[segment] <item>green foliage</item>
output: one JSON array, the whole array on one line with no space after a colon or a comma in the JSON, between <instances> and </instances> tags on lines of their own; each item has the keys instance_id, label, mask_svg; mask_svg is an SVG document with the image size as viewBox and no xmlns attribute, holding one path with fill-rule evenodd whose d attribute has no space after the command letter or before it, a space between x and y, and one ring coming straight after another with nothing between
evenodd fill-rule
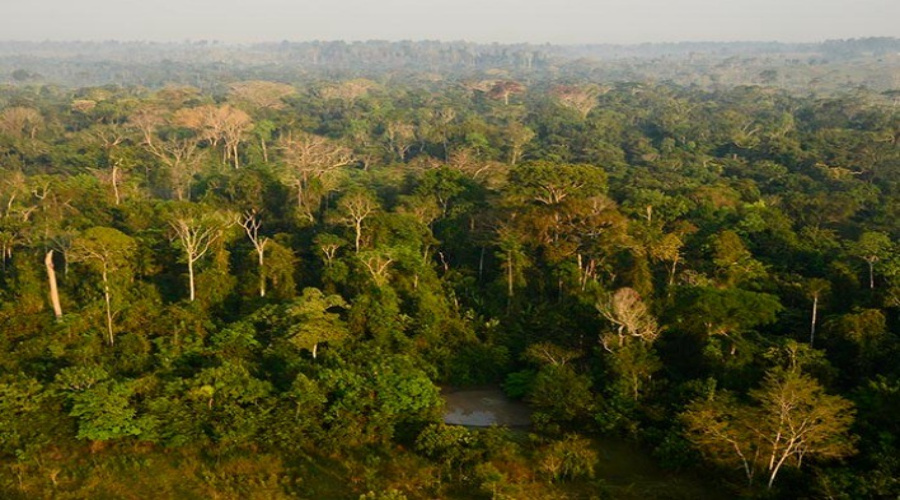
<instances>
[{"instance_id":1,"label":"green foliage","mask_svg":"<svg viewBox=\"0 0 900 500\"><path fill-rule=\"evenodd\" d=\"M588 440L576 435L567 435L561 440L552 442L539 452L539 465L541 470L552 481L558 481L564 479L576 479L582 477L592 478L598 458L597 452L593 450L592 443Z\"/></svg>"},{"instance_id":2,"label":"green foliage","mask_svg":"<svg viewBox=\"0 0 900 500\"><path fill-rule=\"evenodd\" d=\"M552 430L561 425L572 424L585 417L593 406L593 397L590 390L591 384L590 378L584 375L576 373L572 367L549 365L540 369L534 379L531 391L525 399L536 408L533 420L536 425Z\"/></svg>"},{"instance_id":3,"label":"green foliage","mask_svg":"<svg viewBox=\"0 0 900 500\"><path fill-rule=\"evenodd\" d=\"M349 336L349 332L336 310L348 308L345 301L338 295L325 295L320 290L313 288L306 288L300 297L292 301L286 308L286 312L291 322L287 333L289 342L297 348L311 351L314 360L317 356L318 343L338 344Z\"/></svg>"},{"instance_id":4,"label":"green foliage","mask_svg":"<svg viewBox=\"0 0 900 500\"><path fill-rule=\"evenodd\" d=\"M742 469L750 477L776 478L782 497L896 497L900 432L895 423L900 292L897 95L869 90L888 81L889 57L853 91L830 95L818 79L815 97L758 86L791 83L805 92L832 64L763 63L761 58L691 60L689 71L623 62L563 64L544 48L329 43L285 45L274 58L287 60L269 75L291 85L251 80L227 63L214 69L169 62L128 67L143 85L63 89L16 71L14 85L0 88L0 470L0 497L349 498L364 496L539 498L609 496L679 496L668 479L653 491L616 489L618 472L600 467L593 443L600 433L621 433L656 449L660 461L701 477L717 477L715 463ZM535 435L442 426L437 381L457 386L497 384L532 406ZM827 44L820 49L834 59L838 47L881 51L891 43L863 40ZM793 449L777 436L810 422L815 424ZM91 75L92 62L80 62L78 72L62 63L52 74ZM50 309L51 268L63 314ZM204 89L157 85L189 78ZM623 83L603 85L591 80L601 73ZM404 67L408 53L432 62ZM841 81L867 71L855 63ZM217 45L217 55L244 52ZM623 81L650 74L641 85Z\"/></svg>"}]
</instances>

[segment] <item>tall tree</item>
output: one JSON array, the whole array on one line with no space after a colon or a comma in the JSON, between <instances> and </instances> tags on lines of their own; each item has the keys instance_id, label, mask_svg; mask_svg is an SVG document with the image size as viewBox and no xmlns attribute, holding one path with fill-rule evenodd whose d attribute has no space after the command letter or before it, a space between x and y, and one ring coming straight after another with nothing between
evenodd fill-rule
<instances>
[{"instance_id":1,"label":"tall tree","mask_svg":"<svg viewBox=\"0 0 900 500\"><path fill-rule=\"evenodd\" d=\"M77 261L84 262L100 271L106 310L108 341L110 345L114 345L112 281L115 274L128 268L132 261L137 248L135 240L114 228L102 227L91 227L74 239L72 243L71 255Z\"/></svg>"},{"instance_id":2,"label":"tall tree","mask_svg":"<svg viewBox=\"0 0 900 500\"><path fill-rule=\"evenodd\" d=\"M357 254L360 252L362 242L363 230L363 225L365 221L379 210L380 205L374 194L364 189L351 189L340 198L337 205L336 220L339 222L352 228L354 233L354 247Z\"/></svg>"},{"instance_id":3,"label":"tall tree","mask_svg":"<svg viewBox=\"0 0 900 500\"><path fill-rule=\"evenodd\" d=\"M335 310L348 308L347 303L338 294L326 295L317 288L305 288L301 295L288 305L286 311L291 322L288 331L289 341L298 348L308 350L315 360L317 356L319 344L324 343L336 344L349 336L349 331L346 325Z\"/></svg>"},{"instance_id":4,"label":"tall tree","mask_svg":"<svg viewBox=\"0 0 900 500\"><path fill-rule=\"evenodd\" d=\"M245 213L239 217L238 222L244 230L253 245L258 258L259 274L259 291L260 297L265 297L266 293L265 249L270 240L265 236L260 236L259 231L262 225L259 215L253 211Z\"/></svg>"},{"instance_id":5,"label":"tall tree","mask_svg":"<svg viewBox=\"0 0 900 500\"><path fill-rule=\"evenodd\" d=\"M814 345L815 336L817 324L819 304L821 298L830 292L831 284L828 280L817 278L812 278L805 283L805 291L807 295L813 301L812 305L810 325L810 346Z\"/></svg>"},{"instance_id":6,"label":"tall tree","mask_svg":"<svg viewBox=\"0 0 900 500\"><path fill-rule=\"evenodd\" d=\"M175 239L184 252L186 261L188 265L189 281L189 296L192 303L195 299L195 271L194 264L204 256L215 242L221 238L228 224L226 220L215 212L205 212L201 209L195 210L186 210L177 212L169 219L169 224L173 231Z\"/></svg>"},{"instance_id":7,"label":"tall tree","mask_svg":"<svg viewBox=\"0 0 900 500\"><path fill-rule=\"evenodd\" d=\"M319 207L319 203L323 195L332 189L340 168L352 164L354 160L352 153L349 149L325 137L304 133L296 133L282 138L279 144L285 166L284 174L288 182L295 188L298 210L311 222L315 222L315 214Z\"/></svg>"},{"instance_id":8,"label":"tall tree","mask_svg":"<svg viewBox=\"0 0 900 500\"><path fill-rule=\"evenodd\" d=\"M741 404L725 393L711 393L708 398L693 402L683 415L689 438L701 451L715 461L725 464L737 464L743 469L748 483L752 484L757 473L767 473L767 487L771 489L780 471L786 466L801 467L805 458L840 458L854 453L854 438L849 434L855 413L851 402L839 396L826 394L823 387L814 379L796 368L776 368L768 374L762 387L750 393L754 405Z\"/></svg>"},{"instance_id":9,"label":"tall tree","mask_svg":"<svg viewBox=\"0 0 900 500\"><path fill-rule=\"evenodd\" d=\"M863 260L868 264L869 289L875 289L874 268L875 264L881 260L891 255L893 244L890 237L885 233L873 231L865 231L860 236L858 240L849 244L848 249L851 255Z\"/></svg>"}]
</instances>

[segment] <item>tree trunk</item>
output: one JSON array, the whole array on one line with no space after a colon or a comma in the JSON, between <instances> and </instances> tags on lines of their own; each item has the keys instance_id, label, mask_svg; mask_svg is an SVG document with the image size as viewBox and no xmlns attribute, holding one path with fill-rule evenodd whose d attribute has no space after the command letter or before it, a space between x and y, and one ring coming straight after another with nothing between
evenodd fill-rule
<instances>
[{"instance_id":1,"label":"tree trunk","mask_svg":"<svg viewBox=\"0 0 900 500\"><path fill-rule=\"evenodd\" d=\"M482 245L479 258L478 281L481 282L483 278L484 265L485 253L485 249Z\"/></svg>"},{"instance_id":2,"label":"tree trunk","mask_svg":"<svg viewBox=\"0 0 900 500\"><path fill-rule=\"evenodd\" d=\"M814 298L811 319L810 343L810 347L813 347L816 328L817 316L817 306L819 297L815 294Z\"/></svg>"},{"instance_id":3,"label":"tree trunk","mask_svg":"<svg viewBox=\"0 0 900 500\"><path fill-rule=\"evenodd\" d=\"M513 265L513 257L512 252L508 252L507 274L508 294L508 298L511 299L514 293L514 285L513 272L514 274Z\"/></svg>"},{"instance_id":4,"label":"tree trunk","mask_svg":"<svg viewBox=\"0 0 900 500\"><path fill-rule=\"evenodd\" d=\"M782 455L779 460L771 471L770 478L767 485L767 489L771 490L775 479L780 469L786 460L790 455L787 451L791 448L789 447Z\"/></svg>"},{"instance_id":5,"label":"tree trunk","mask_svg":"<svg viewBox=\"0 0 900 500\"><path fill-rule=\"evenodd\" d=\"M118 206L120 203L120 196L118 188L118 166L113 166L111 174L111 181L113 189L115 201L115 205Z\"/></svg>"},{"instance_id":6,"label":"tree trunk","mask_svg":"<svg viewBox=\"0 0 900 500\"><path fill-rule=\"evenodd\" d=\"M874 289L875 288L874 283L874 261L870 260L868 261L869 271L869 281L870 289Z\"/></svg>"},{"instance_id":7,"label":"tree trunk","mask_svg":"<svg viewBox=\"0 0 900 500\"><path fill-rule=\"evenodd\" d=\"M104 289L104 294L106 306L107 325L108 333L108 338L110 346L114 345L113 326L112 322L111 301L110 290L109 288L107 271L104 265L102 276Z\"/></svg>"},{"instance_id":8,"label":"tree trunk","mask_svg":"<svg viewBox=\"0 0 900 500\"><path fill-rule=\"evenodd\" d=\"M49 250L45 257L45 265L47 270L49 285L49 291L50 299L56 319L60 319L62 315L62 311L58 291L56 276L53 261L53 250Z\"/></svg>"},{"instance_id":9,"label":"tree trunk","mask_svg":"<svg viewBox=\"0 0 900 500\"><path fill-rule=\"evenodd\" d=\"M259 278L259 285L260 297L265 297L266 291L266 276L264 270L264 250L258 250Z\"/></svg>"},{"instance_id":10,"label":"tree trunk","mask_svg":"<svg viewBox=\"0 0 900 500\"><path fill-rule=\"evenodd\" d=\"M298 210L302 212L303 206L304 194L303 185L303 181L299 179L296 183L297 191L297 202Z\"/></svg>"},{"instance_id":11,"label":"tree trunk","mask_svg":"<svg viewBox=\"0 0 900 500\"><path fill-rule=\"evenodd\" d=\"M194 275L193 264L193 260L189 255L188 261L189 279L189 284L190 300L192 303L195 299L195 290Z\"/></svg>"}]
</instances>

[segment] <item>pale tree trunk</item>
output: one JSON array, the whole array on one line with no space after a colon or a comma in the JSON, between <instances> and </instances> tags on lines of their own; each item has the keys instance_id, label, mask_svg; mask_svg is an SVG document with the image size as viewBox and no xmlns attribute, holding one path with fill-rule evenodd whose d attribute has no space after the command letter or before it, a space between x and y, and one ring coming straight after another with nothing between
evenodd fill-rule
<instances>
[{"instance_id":1,"label":"pale tree trunk","mask_svg":"<svg viewBox=\"0 0 900 500\"><path fill-rule=\"evenodd\" d=\"M114 194L115 204L117 207L120 203L120 195L118 187L118 166L113 166L111 174L111 182Z\"/></svg>"},{"instance_id":2,"label":"pale tree trunk","mask_svg":"<svg viewBox=\"0 0 900 500\"><path fill-rule=\"evenodd\" d=\"M669 282L669 286L672 286L674 283L676 272L678 262L678 258L676 257L673 261L672 266L670 271Z\"/></svg>"},{"instance_id":3,"label":"pale tree trunk","mask_svg":"<svg viewBox=\"0 0 900 500\"><path fill-rule=\"evenodd\" d=\"M264 249L257 249L258 256L259 272L259 289L260 297L265 297L266 293L266 278L264 264Z\"/></svg>"},{"instance_id":4,"label":"pale tree trunk","mask_svg":"<svg viewBox=\"0 0 900 500\"><path fill-rule=\"evenodd\" d=\"M189 284L190 300L192 303L195 299L195 286L194 279L193 260L189 255L188 261L189 279Z\"/></svg>"},{"instance_id":5,"label":"pale tree trunk","mask_svg":"<svg viewBox=\"0 0 900 500\"><path fill-rule=\"evenodd\" d=\"M869 283L870 289L874 289L875 288L874 277L874 261L872 260L868 260L869 272Z\"/></svg>"},{"instance_id":6,"label":"pale tree trunk","mask_svg":"<svg viewBox=\"0 0 900 500\"><path fill-rule=\"evenodd\" d=\"M45 265L47 270L49 285L49 291L50 299L56 319L60 319L62 315L62 311L58 291L56 276L53 261L53 250L49 250L45 257Z\"/></svg>"},{"instance_id":7,"label":"pale tree trunk","mask_svg":"<svg viewBox=\"0 0 900 500\"><path fill-rule=\"evenodd\" d=\"M112 319L111 302L110 287L109 289L107 270L105 265L102 274L104 289L104 294L106 306L107 325L108 333L108 338L110 346L114 345L113 326Z\"/></svg>"},{"instance_id":8,"label":"pale tree trunk","mask_svg":"<svg viewBox=\"0 0 900 500\"><path fill-rule=\"evenodd\" d=\"M816 328L817 318L817 307L819 298L817 294L814 297L811 318L810 344L810 347L813 347L814 340Z\"/></svg>"},{"instance_id":9,"label":"pale tree trunk","mask_svg":"<svg viewBox=\"0 0 900 500\"><path fill-rule=\"evenodd\" d=\"M258 257L259 275L259 291L260 297L265 297L266 291L265 256L265 248L269 240L267 237L260 238L259 233L261 226L261 221L257 218L256 213L252 212L245 213L239 221L240 225L244 228L245 232L253 245Z\"/></svg>"},{"instance_id":10,"label":"pale tree trunk","mask_svg":"<svg viewBox=\"0 0 900 500\"><path fill-rule=\"evenodd\" d=\"M787 459L791 455L788 453L789 447L782 455L778 461L771 470L770 478L767 485L767 489L771 490L777 475L783 465Z\"/></svg>"}]
</instances>

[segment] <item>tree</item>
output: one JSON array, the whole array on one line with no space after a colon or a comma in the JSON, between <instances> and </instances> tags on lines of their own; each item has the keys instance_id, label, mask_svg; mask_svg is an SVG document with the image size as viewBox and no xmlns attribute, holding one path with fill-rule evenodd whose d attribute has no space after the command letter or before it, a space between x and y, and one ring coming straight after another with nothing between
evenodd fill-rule
<instances>
[{"instance_id":1,"label":"tree","mask_svg":"<svg viewBox=\"0 0 900 500\"><path fill-rule=\"evenodd\" d=\"M801 467L805 458L827 459L843 457L854 453L853 438L849 433L854 417L853 404L842 397L826 394L823 387L813 378L802 373L798 367L773 369L767 376L761 388L750 392L753 405L743 404L726 393L711 393L707 398L694 401L682 416L686 425L688 438L708 457L723 464L739 464L751 485L757 473L764 472L768 475L767 486L770 490L779 472L786 466Z\"/></svg>"},{"instance_id":2,"label":"tree","mask_svg":"<svg viewBox=\"0 0 900 500\"><path fill-rule=\"evenodd\" d=\"M184 210L174 214L168 222L174 233L174 237L184 251L189 273L189 294L191 303L195 300L195 279L194 264L206 254L217 240L222 237L224 231L228 224L225 220L216 213L204 212L199 213L195 210Z\"/></svg>"},{"instance_id":3,"label":"tree","mask_svg":"<svg viewBox=\"0 0 900 500\"><path fill-rule=\"evenodd\" d=\"M503 100L504 105L509 105L509 99L511 95L524 93L526 89L525 86L518 82L509 80L500 80L493 83L488 92L488 95L493 98Z\"/></svg>"},{"instance_id":4,"label":"tree","mask_svg":"<svg viewBox=\"0 0 900 500\"><path fill-rule=\"evenodd\" d=\"M701 334L727 336L744 332L758 326L773 323L777 318L777 314L783 309L777 297L769 294L753 292L739 289L717 289L706 286L683 290L680 297L685 303L685 309L680 313L679 322L690 330Z\"/></svg>"},{"instance_id":5,"label":"tree","mask_svg":"<svg viewBox=\"0 0 900 500\"><path fill-rule=\"evenodd\" d=\"M549 476L551 481L557 481L564 478L573 479L584 477L592 478L594 474L594 468L598 458L597 452L593 449L591 441L576 434L568 434L563 439L553 442L541 450L539 457L540 468Z\"/></svg>"},{"instance_id":6,"label":"tree","mask_svg":"<svg viewBox=\"0 0 900 500\"><path fill-rule=\"evenodd\" d=\"M191 199L191 186L195 175L200 171L206 152L200 148L201 137L190 127L201 127L192 116L188 118L184 113L167 121L164 110L154 107L145 107L138 110L129 117L129 123L140 135L142 144L147 151L158 159L166 167L170 188L177 200ZM170 127L161 138L158 133L166 124ZM180 125L184 128L175 128Z\"/></svg>"},{"instance_id":7,"label":"tree","mask_svg":"<svg viewBox=\"0 0 900 500\"><path fill-rule=\"evenodd\" d=\"M601 334L601 344L611 357L610 366L613 372L619 376L619 383L623 385L634 402L640 398L641 389L662 366L651 346L657 338L661 330L656 320L650 313L646 304L635 290L628 288L621 288L611 295L608 300L598 304L597 308L601 313L613 326L613 331Z\"/></svg>"},{"instance_id":8,"label":"tree","mask_svg":"<svg viewBox=\"0 0 900 500\"><path fill-rule=\"evenodd\" d=\"M270 240L268 237L259 235L259 230L261 227L261 221L255 211L251 211L243 214L238 220L238 222L244 230L254 247L257 256L259 268L259 291L260 297L265 297L266 291L265 252L266 247Z\"/></svg>"},{"instance_id":9,"label":"tree","mask_svg":"<svg viewBox=\"0 0 900 500\"><path fill-rule=\"evenodd\" d=\"M292 323L288 328L288 341L298 348L310 351L313 359L317 358L318 347L320 343L336 344L349 336L349 331L346 325L337 312L332 312L337 309L348 309L348 305L338 294L326 295L320 290L312 287L303 289L302 294L287 306L286 312Z\"/></svg>"},{"instance_id":10,"label":"tree","mask_svg":"<svg viewBox=\"0 0 900 500\"><path fill-rule=\"evenodd\" d=\"M92 135L94 139L100 146L104 152L108 174L97 173L111 184L113 192L115 204L119 205L121 201L121 196L119 187L122 179L123 171L126 166L126 161L124 156L120 154L118 150L128 139L128 130L124 127L116 123L109 124L99 124L91 129Z\"/></svg>"},{"instance_id":11,"label":"tree","mask_svg":"<svg viewBox=\"0 0 900 500\"><path fill-rule=\"evenodd\" d=\"M280 140L279 147L283 155L285 179L296 188L298 210L311 222L315 221L315 214L322 196L332 189L340 168L352 164L354 160L352 153L349 149L325 137L305 133L290 134Z\"/></svg>"},{"instance_id":12,"label":"tree","mask_svg":"<svg viewBox=\"0 0 900 500\"><path fill-rule=\"evenodd\" d=\"M131 382L119 382L111 380L106 380L84 390L71 395L72 407L70 415L78 419L78 429L77 438L95 441L107 441L129 436L140 435L144 430L144 422L137 418L137 412L131 400L135 391L135 384Z\"/></svg>"},{"instance_id":13,"label":"tree","mask_svg":"<svg viewBox=\"0 0 900 500\"><path fill-rule=\"evenodd\" d=\"M343 224L352 228L354 232L354 247L357 254L360 252L362 239L364 221L371 216L380 208L379 203L375 195L366 190L360 189L352 189L343 195L340 199L337 204L336 220Z\"/></svg>"},{"instance_id":14,"label":"tree","mask_svg":"<svg viewBox=\"0 0 900 500\"><path fill-rule=\"evenodd\" d=\"M415 139L415 128L412 124L399 120L394 120L387 123L384 128L384 135L387 142L387 149L396 156L397 160L402 162L405 159L407 152L413 144Z\"/></svg>"},{"instance_id":15,"label":"tree","mask_svg":"<svg viewBox=\"0 0 900 500\"><path fill-rule=\"evenodd\" d=\"M869 289L875 289L874 270L874 264L890 255L891 255L893 244L889 236L884 233L872 231L864 231L856 242L852 242L847 246L850 254L863 260L867 263L869 272Z\"/></svg>"},{"instance_id":16,"label":"tree","mask_svg":"<svg viewBox=\"0 0 900 500\"><path fill-rule=\"evenodd\" d=\"M574 110L578 112L582 119L586 119L591 110L598 104L598 97L610 91L610 87L603 87L593 84L576 86L568 85L561 85L554 88L551 92L560 105Z\"/></svg>"},{"instance_id":17,"label":"tree","mask_svg":"<svg viewBox=\"0 0 900 500\"><path fill-rule=\"evenodd\" d=\"M285 104L284 99L296 93L294 87L286 84L274 82L254 80L255 81L248 81L236 82L229 85L229 100L232 100L236 104L245 106L251 109L266 110L279 110L284 108Z\"/></svg>"},{"instance_id":18,"label":"tree","mask_svg":"<svg viewBox=\"0 0 900 500\"><path fill-rule=\"evenodd\" d=\"M113 314L111 283L117 272L128 268L132 261L137 248L134 239L113 228L103 227L93 227L85 231L73 240L71 254L74 260L84 262L98 270L101 276L106 308L106 312L108 339L110 345L114 345Z\"/></svg>"},{"instance_id":19,"label":"tree","mask_svg":"<svg viewBox=\"0 0 900 500\"><path fill-rule=\"evenodd\" d=\"M612 352L614 348L613 342L615 341L615 347L624 347L627 338L638 339L645 343L652 343L659 334L660 329L656 321L649 312L648 308L636 290L626 287L618 290L606 301L598 304L597 308L606 319L614 325L614 334L612 338L605 336L600 340L605 349Z\"/></svg>"},{"instance_id":20,"label":"tree","mask_svg":"<svg viewBox=\"0 0 900 500\"><path fill-rule=\"evenodd\" d=\"M522 154L525 147L535 136L535 132L531 129L518 122L512 122L504 129L506 141L509 149L509 161L510 165L516 165Z\"/></svg>"},{"instance_id":21,"label":"tree","mask_svg":"<svg viewBox=\"0 0 900 500\"><path fill-rule=\"evenodd\" d=\"M223 161L232 160L234 168L239 168L238 147L244 133L252 127L252 120L247 113L230 105L226 104L221 106L206 105L193 108L183 108L176 111L173 117L173 124L193 130L199 138L207 141L215 148L221 140L224 146Z\"/></svg>"},{"instance_id":22,"label":"tree","mask_svg":"<svg viewBox=\"0 0 900 500\"><path fill-rule=\"evenodd\" d=\"M815 337L817 323L818 309L820 299L824 296L829 293L832 284L827 280L819 278L812 278L806 282L805 287L806 295L813 300L811 315L810 330L810 346L813 346Z\"/></svg>"},{"instance_id":23,"label":"tree","mask_svg":"<svg viewBox=\"0 0 900 500\"><path fill-rule=\"evenodd\" d=\"M38 110L29 107L19 106L15 106L4 109L0 114L0 133L4 133L17 138L26 138L32 141L36 139L37 134L44 126L44 119Z\"/></svg>"},{"instance_id":24,"label":"tree","mask_svg":"<svg viewBox=\"0 0 900 500\"><path fill-rule=\"evenodd\" d=\"M746 247L738 234L730 230L724 230L713 237L711 242L714 251L713 262L716 266L725 286L734 286L765 275L765 269L761 263L752 257L751 253Z\"/></svg>"},{"instance_id":25,"label":"tree","mask_svg":"<svg viewBox=\"0 0 900 500\"><path fill-rule=\"evenodd\" d=\"M557 205L570 196L585 198L605 193L606 187L606 174L601 168L589 165L555 164L550 162L542 161L524 164L513 169L510 174L510 181L513 190L530 200L546 205Z\"/></svg>"}]
</instances>

